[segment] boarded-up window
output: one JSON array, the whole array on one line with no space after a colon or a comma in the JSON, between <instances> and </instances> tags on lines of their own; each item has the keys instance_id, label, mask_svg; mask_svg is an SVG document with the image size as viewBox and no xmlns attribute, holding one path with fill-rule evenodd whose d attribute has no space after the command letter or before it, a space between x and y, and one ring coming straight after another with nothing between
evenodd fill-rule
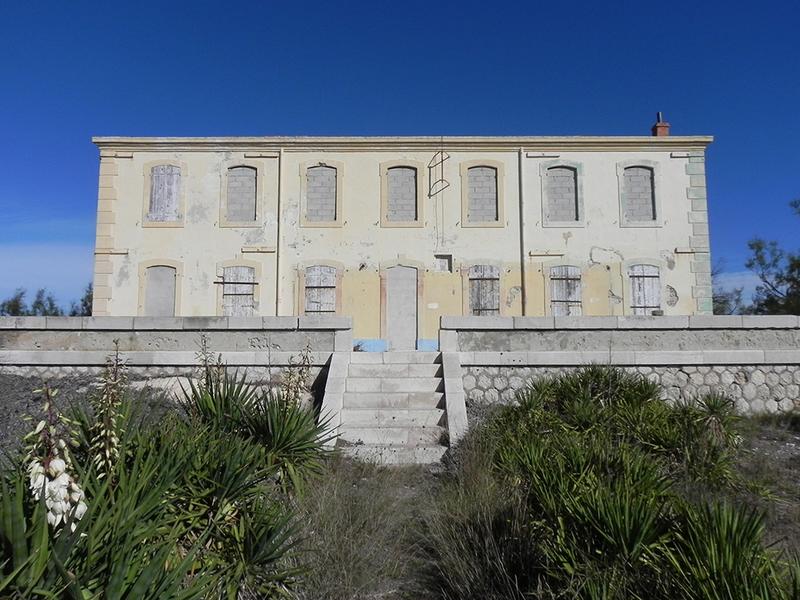
<instances>
[{"instance_id":1,"label":"boarded-up window","mask_svg":"<svg viewBox=\"0 0 800 600\"><path fill-rule=\"evenodd\" d=\"M230 266L223 268L222 295L222 302L223 316L251 316L255 314L255 268L246 266Z\"/></svg>"},{"instance_id":2,"label":"boarded-up window","mask_svg":"<svg viewBox=\"0 0 800 600\"><path fill-rule=\"evenodd\" d=\"M472 315L499 315L500 309L500 272L498 267L487 265L475 265L469 268L469 286L470 308Z\"/></svg>"},{"instance_id":3,"label":"boarded-up window","mask_svg":"<svg viewBox=\"0 0 800 600\"><path fill-rule=\"evenodd\" d=\"M657 310L661 308L661 290L659 268L652 265L632 265L629 271L631 291L631 307L634 315L651 315L653 310Z\"/></svg>"},{"instance_id":4,"label":"boarded-up window","mask_svg":"<svg viewBox=\"0 0 800 600\"><path fill-rule=\"evenodd\" d=\"M387 209L386 220L394 222L413 222L417 220L417 170L412 167L392 167L387 170Z\"/></svg>"},{"instance_id":5,"label":"boarded-up window","mask_svg":"<svg viewBox=\"0 0 800 600\"><path fill-rule=\"evenodd\" d=\"M623 185L622 194L623 212L626 222L644 222L656 220L656 211L654 181L654 173L652 168L640 166L634 166L623 169Z\"/></svg>"},{"instance_id":6,"label":"boarded-up window","mask_svg":"<svg viewBox=\"0 0 800 600\"><path fill-rule=\"evenodd\" d=\"M498 202L497 169L486 166L476 166L468 169L467 178L467 193L468 199L467 220L472 223L489 222L498 222Z\"/></svg>"},{"instance_id":7,"label":"boarded-up window","mask_svg":"<svg viewBox=\"0 0 800 600\"><path fill-rule=\"evenodd\" d=\"M305 314L326 313L335 313L336 309L336 268L328 266L317 265L305 268Z\"/></svg>"},{"instance_id":8,"label":"boarded-up window","mask_svg":"<svg viewBox=\"0 0 800 600\"><path fill-rule=\"evenodd\" d=\"M143 312L144 316L175 316L176 284L177 271L174 267L159 265L147 267L145 271L145 294Z\"/></svg>"},{"instance_id":9,"label":"boarded-up window","mask_svg":"<svg viewBox=\"0 0 800 600\"><path fill-rule=\"evenodd\" d=\"M150 199L147 217L148 221L157 222L168 222L180 220L179 206L181 179L181 170L179 166L171 165L158 165L151 168L150 181Z\"/></svg>"},{"instance_id":10,"label":"boarded-up window","mask_svg":"<svg viewBox=\"0 0 800 600\"><path fill-rule=\"evenodd\" d=\"M335 167L321 165L308 168L306 172L306 220L313 222L331 222L336 220L337 214L337 171Z\"/></svg>"},{"instance_id":11,"label":"boarded-up window","mask_svg":"<svg viewBox=\"0 0 800 600\"><path fill-rule=\"evenodd\" d=\"M581 272L579 268L574 266L555 266L550 269L551 293L551 311L554 316L574 316L581 315L582 310L581 299Z\"/></svg>"},{"instance_id":12,"label":"boarded-up window","mask_svg":"<svg viewBox=\"0 0 800 600\"><path fill-rule=\"evenodd\" d=\"M546 202L546 220L552 222L571 222L580 220L580 210L577 189L577 170L571 167L557 166L547 169L545 182Z\"/></svg>"},{"instance_id":13,"label":"boarded-up window","mask_svg":"<svg viewBox=\"0 0 800 600\"><path fill-rule=\"evenodd\" d=\"M257 204L257 169L250 167L240 166L227 169L227 196L226 219L231 222L251 222L256 220Z\"/></svg>"}]
</instances>

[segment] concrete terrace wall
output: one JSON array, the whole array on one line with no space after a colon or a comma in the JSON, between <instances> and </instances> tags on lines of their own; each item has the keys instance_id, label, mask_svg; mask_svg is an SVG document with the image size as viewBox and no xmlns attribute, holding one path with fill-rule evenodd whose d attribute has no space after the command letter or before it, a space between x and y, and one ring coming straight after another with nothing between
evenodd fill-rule
<instances>
[{"instance_id":1,"label":"concrete terrace wall","mask_svg":"<svg viewBox=\"0 0 800 600\"><path fill-rule=\"evenodd\" d=\"M800 410L800 322L796 316L678 316L672 317L524 317L514 318L474 317L442 318L441 351L458 354L468 414L473 418L492 403L512 401L517 390L533 377L570 370L589 363L612 364L644 375L662 384L667 399L686 399L717 389L734 398L740 411L746 414Z\"/></svg>"},{"instance_id":2,"label":"concrete terrace wall","mask_svg":"<svg viewBox=\"0 0 800 600\"><path fill-rule=\"evenodd\" d=\"M0 317L0 390L2 397L0 415L0 447L15 443L29 426L22 418L38 411L40 404L33 393L45 382L58 390L61 402L85 400L101 373L107 357L114 351L114 341L118 340L121 353L129 368L130 385L135 390L145 388L179 392L179 381L196 373L201 335L206 335L209 349L231 367L246 369L250 380L257 384L276 383L283 372L307 345L311 348L311 374L313 399L320 402L331 354L336 350L350 351L352 344L351 320L345 317L161 318L131 317ZM143 400L154 405L147 407L157 413L166 409L163 394L150 394Z\"/></svg>"}]
</instances>

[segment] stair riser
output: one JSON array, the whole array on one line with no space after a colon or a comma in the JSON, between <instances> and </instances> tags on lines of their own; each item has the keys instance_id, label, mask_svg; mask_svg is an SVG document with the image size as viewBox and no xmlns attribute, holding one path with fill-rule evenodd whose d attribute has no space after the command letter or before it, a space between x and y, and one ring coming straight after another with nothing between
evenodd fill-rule
<instances>
[{"instance_id":1,"label":"stair riser","mask_svg":"<svg viewBox=\"0 0 800 600\"><path fill-rule=\"evenodd\" d=\"M338 431L340 440L356 444L369 444L411 446L429 445L438 444L441 437L441 428L437 427L427 428L361 428L349 427L343 424Z\"/></svg>"},{"instance_id":2,"label":"stair riser","mask_svg":"<svg viewBox=\"0 0 800 600\"><path fill-rule=\"evenodd\" d=\"M341 414L341 421L344 426L351 427L431 427L440 425L445 411L439 409L431 410L385 410L363 409L344 409Z\"/></svg>"},{"instance_id":3,"label":"stair riser","mask_svg":"<svg viewBox=\"0 0 800 600\"><path fill-rule=\"evenodd\" d=\"M382 364L400 363L407 364L411 363L418 364L433 364L439 359L440 353L436 352L432 352L413 351L411 352L386 352L382 353L374 352L353 352L351 355L351 363L356 364Z\"/></svg>"},{"instance_id":4,"label":"stair riser","mask_svg":"<svg viewBox=\"0 0 800 600\"><path fill-rule=\"evenodd\" d=\"M345 384L345 392L433 392L440 391L443 386L443 382L441 378L376 378L372 379L348 378Z\"/></svg>"},{"instance_id":5,"label":"stair riser","mask_svg":"<svg viewBox=\"0 0 800 600\"><path fill-rule=\"evenodd\" d=\"M439 408L443 402L442 398L443 394L439 392L429 393L360 393L346 392L343 397L343 408L400 409L430 409Z\"/></svg>"},{"instance_id":6,"label":"stair riser","mask_svg":"<svg viewBox=\"0 0 800 600\"><path fill-rule=\"evenodd\" d=\"M354 378L402 378L406 377L419 378L441 377L441 365L433 364L351 364L349 368L349 377Z\"/></svg>"},{"instance_id":7,"label":"stair riser","mask_svg":"<svg viewBox=\"0 0 800 600\"><path fill-rule=\"evenodd\" d=\"M341 448L344 454L363 461L386 465L432 464L440 461L446 449L440 446L402 447L356 446Z\"/></svg>"}]
</instances>

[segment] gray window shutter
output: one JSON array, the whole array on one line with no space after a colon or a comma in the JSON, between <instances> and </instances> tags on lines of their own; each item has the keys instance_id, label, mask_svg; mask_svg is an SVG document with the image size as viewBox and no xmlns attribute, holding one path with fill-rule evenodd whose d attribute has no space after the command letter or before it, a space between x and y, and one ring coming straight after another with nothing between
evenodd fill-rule
<instances>
[{"instance_id":1,"label":"gray window shutter","mask_svg":"<svg viewBox=\"0 0 800 600\"><path fill-rule=\"evenodd\" d=\"M179 208L181 177L181 170L179 166L171 165L158 165L151 168L150 203L148 213L148 220L155 222L167 222L180 220Z\"/></svg>"},{"instance_id":2,"label":"gray window shutter","mask_svg":"<svg viewBox=\"0 0 800 600\"><path fill-rule=\"evenodd\" d=\"M257 170L251 167L241 166L228 168L227 181L227 196L226 219L231 222L252 222L256 220L257 216Z\"/></svg>"},{"instance_id":3,"label":"gray window shutter","mask_svg":"<svg viewBox=\"0 0 800 600\"><path fill-rule=\"evenodd\" d=\"M337 172L336 168L323 165L308 168L306 172L306 220L313 222L326 222L335 221L337 216Z\"/></svg>"},{"instance_id":4,"label":"gray window shutter","mask_svg":"<svg viewBox=\"0 0 800 600\"><path fill-rule=\"evenodd\" d=\"M246 266L232 266L223 268L223 315L228 316L251 316L255 314L255 302L254 298L255 284L255 268Z\"/></svg>"},{"instance_id":5,"label":"gray window shutter","mask_svg":"<svg viewBox=\"0 0 800 600\"><path fill-rule=\"evenodd\" d=\"M579 221L580 219L577 191L577 170L571 167L555 166L547 169L546 174L545 189L547 201L546 216L547 221L556 222L564 222Z\"/></svg>"},{"instance_id":6,"label":"gray window shutter","mask_svg":"<svg viewBox=\"0 0 800 600\"><path fill-rule=\"evenodd\" d=\"M417 220L417 170L412 167L392 167L387 170L387 212L386 217L387 221L406 222L413 222Z\"/></svg>"},{"instance_id":7,"label":"gray window shutter","mask_svg":"<svg viewBox=\"0 0 800 600\"><path fill-rule=\"evenodd\" d=\"M486 166L476 166L468 169L467 184L468 205L467 220L472 223L489 222L498 222L498 201L497 178L497 169Z\"/></svg>"},{"instance_id":8,"label":"gray window shutter","mask_svg":"<svg viewBox=\"0 0 800 600\"><path fill-rule=\"evenodd\" d=\"M629 270L631 290L631 307L635 315L651 315L653 310L660 309L660 292L661 288L660 283L660 272L658 267L651 265L633 265Z\"/></svg>"},{"instance_id":9,"label":"gray window shutter","mask_svg":"<svg viewBox=\"0 0 800 600\"><path fill-rule=\"evenodd\" d=\"M550 269L551 289L551 313L556 316L578 316L582 314L581 293L581 272L579 268L574 266L555 266Z\"/></svg>"},{"instance_id":10,"label":"gray window shutter","mask_svg":"<svg viewBox=\"0 0 800 600\"><path fill-rule=\"evenodd\" d=\"M472 315L499 315L500 290L499 281L500 272L498 267L488 265L475 265L469 268L469 283L470 307Z\"/></svg>"},{"instance_id":11,"label":"gray window shutter","mask_svg":"<svg viewBox=\"0 0 800 600\"><path fill-rule=\"evenodd\" d=\"M329 266L318 265L305 268L305 313L309 314L316 313L335 313L336 309L336 268Z\"/></svg>"},{"instance_id":12,"label":"gray window shutter","mask_svg":"<svg viewBox=\"0 0 800 600\"><path fill-rule=\"evenodd\" d=\"M152 266L145 269L145 287L144 316L175 316L176 282L176 269L168 266Z\"/></svg>"},{"instance_id":13,"label":"gray window shutter","mask_svg":"<svg viewBox=\"0 0 800 600\"><path fill-rule=\"evenodd\" d=\"M640 166L634 166L623 169L623 190L622 194L623 212L627 221L634 222L646 222L656 220L654 180L654 173L652 168Z\"/></svg>"}]
</instances>

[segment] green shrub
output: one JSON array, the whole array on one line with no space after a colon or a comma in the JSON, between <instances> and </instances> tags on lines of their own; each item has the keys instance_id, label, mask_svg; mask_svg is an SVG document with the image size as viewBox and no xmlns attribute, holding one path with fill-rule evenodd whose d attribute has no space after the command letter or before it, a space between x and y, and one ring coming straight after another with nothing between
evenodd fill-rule
<instances>
[{"instance_id":1,"label":"green shrub","mask_svg":"<svg viewBox=\"0 0 800 600\"><path fill-rule=\"evenodd\" d=\"M702 497L742 487L734 465L741 438L732 401L720 394L710 394L695 401L671 406L661 400L661 389L643 377L614 368L593 365L561 376L532 381L518 396L518 403L500 409L491 420L470 433L458 451L444 490L435 502L448 508L435 511L428 527L430 557L439 563L433 575L444 597L529 598L567 597L612 599L645 598L656 600L676 598L721 599L795 597L785 559L763 547L763 515L705 502Z\"/></svg>"},{"instance_id":2,"label":"green shrub","mask_svg":"<svg viewBox=\"0 0 800 600\"><path fill-rule=\"evenodd\" d=\"M320 469L328 423L318 423L314 412L250 385L244 375L228 375L218 368L199 385L190 383L181 400L184 416L168 415L155 424L142 416L124 392L124 369L117 355L106 374L108 380L100 401L72 409L72 419L60 417L47 393L48 420L37 425L36 440L47 434L34 448L37 470L58 458L63 471L68 444L48 442L61 421L76 428L76 445L67 464L86 502L58 522L50 513L73 504L44 505L49 480L31 470L30 479L45 481L41 501L35 501L21 458L16 468L4 471L0 499L0 595L17 597L118 598L285 598L303 570L294 547L303 537L285 491L298 491L305 480Z\"/></svg>"}]
</instances>

